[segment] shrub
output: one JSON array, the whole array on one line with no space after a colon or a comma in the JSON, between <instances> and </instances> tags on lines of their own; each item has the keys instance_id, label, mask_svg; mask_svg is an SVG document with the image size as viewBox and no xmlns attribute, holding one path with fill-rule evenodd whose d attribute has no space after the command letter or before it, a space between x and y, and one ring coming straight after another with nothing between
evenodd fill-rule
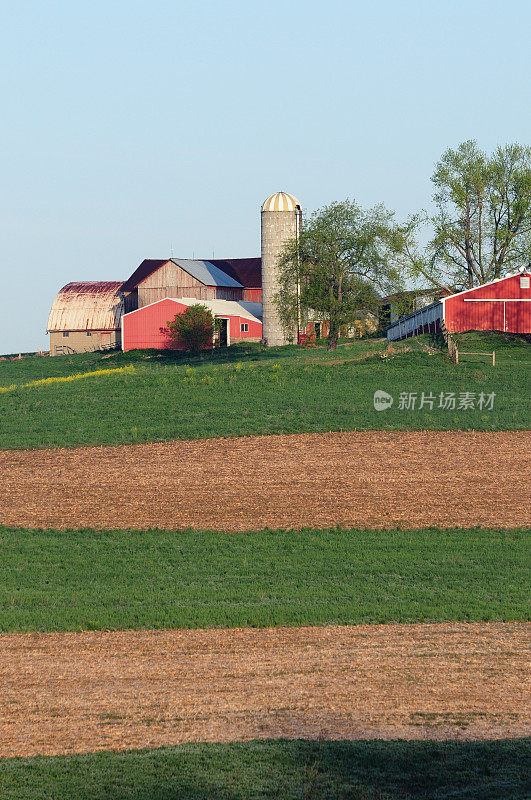
<instances>
[{"instance_id":1,"label":"shrub","mask_svg":"<svg viewBox=\"0 0 531 800\"><path fill-rule=\"evenodd\" d=\"M184 312L176 314L174 319L168 322L168 332L175 347L182 348L193 353L199 353L202 349L211 348L213 344L214 326L214 317L206 305L196 304L187 308Z\"/></svg>"}]
</instances>

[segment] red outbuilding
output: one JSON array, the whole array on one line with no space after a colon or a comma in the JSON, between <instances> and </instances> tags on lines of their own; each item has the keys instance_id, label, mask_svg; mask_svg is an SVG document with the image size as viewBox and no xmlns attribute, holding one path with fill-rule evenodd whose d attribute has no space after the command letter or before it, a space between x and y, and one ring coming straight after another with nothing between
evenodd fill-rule
<instances>
[{"instance_id":1,"label":"red outbuilding","mask_svg":"<svg viewBox=\"0 0 531 800\"><path fill-rule=\"evenodd\" d=\"M167 332L168 322L174 319L175 315L183 312L191 305L199 303L208 307L219 322L219 345L229 345L236 340L259 341L262 337L261 304L243 301L216 300L199 300L195 298L165 298L123 315L122 320L122 347L124 351L147 348L164 349L175 347Z\"/></svg>"},{"instance_id":2,"label":"red outbuilding","mask_svg":"<svg viewBox=\"0 0 531 800\"><path fill-rule=\"evenodd\" d=\"M497 331L527 334L531 333L531 273L526 270L456 294L445 297L393 322L387 329L387 340L397 340L429 332L438 332L445 329L452 333L472 330Z\"/></svg>"},{"instance_id":3,"label":"red outbuilding","mask_svg":"<svg viewBox=\"0 0 531 800\"><path fill-rule=\"evenodd\" d=\"M445 327L450 332L477 330L502 331L516 333L531 333L531 305L530 273L524 271L442 299L444 309L443 316Z\"/></svg>"}]
</instances>

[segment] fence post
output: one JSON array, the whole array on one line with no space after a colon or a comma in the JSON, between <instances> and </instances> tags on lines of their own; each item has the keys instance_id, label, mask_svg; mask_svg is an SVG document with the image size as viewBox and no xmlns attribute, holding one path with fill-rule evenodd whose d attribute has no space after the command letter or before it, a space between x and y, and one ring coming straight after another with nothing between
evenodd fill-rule
<instances>
[{"instance_id":1,"label":"fence post","mask_svg":"<svg viewBox=\"0 0 531 800\"><path fill-rule=\"evenodd\" d=\"M455 363L458 364L459 360L459 352L457 348L455 348Z\"/></svg>"},{"instance_id":2,"label":"fence post","mask_svg":"<svg viewBox=\"0 0 531 800\"><path fill-rule=\"evenodd\" d=\"M495 365L495 351L493 351L492 356L492 363L494 367Z\"/></svg>"}]
</instances>

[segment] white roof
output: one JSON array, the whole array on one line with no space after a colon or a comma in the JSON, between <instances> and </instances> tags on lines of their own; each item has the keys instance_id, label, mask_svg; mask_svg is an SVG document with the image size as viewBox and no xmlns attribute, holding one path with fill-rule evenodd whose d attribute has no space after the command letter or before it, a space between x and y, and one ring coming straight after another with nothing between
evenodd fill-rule
<instances>
[{"instance_id":1,"label":"white roof","mask_svg":"<svg viewBox=\"0 0 531 800\"><path fill-rule=\"evenodd\" d=\"M54 331L116 330L120 328L123 311L123 298L119 293L122 283L118 281L111 281L87 282L79 282L69 283L60 290L53 302L47 325L47 332Z\"/></svg>"},{"instance_id":2,"label":"white roof","mask_svg":"<svg viewBox=\"0 0 531 800\"><path fill-rule=\"evenodd\" d=\"M200 300L196 298L167 298L189 306L199 304L203 305L210 309L214 316L236 316L255 321L262 322L262 304L248 301L232 301L220 299L208 300Z\"/></svg>"}]
</instances>

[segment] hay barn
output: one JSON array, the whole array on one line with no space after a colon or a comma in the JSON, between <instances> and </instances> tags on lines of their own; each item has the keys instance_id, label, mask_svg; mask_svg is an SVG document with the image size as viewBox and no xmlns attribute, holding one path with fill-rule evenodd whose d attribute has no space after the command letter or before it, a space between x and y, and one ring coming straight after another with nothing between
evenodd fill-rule
<instances>
[{"instance_id":1,"label":"hay barn","mask_svg":"<svg viewBox=\"0 0 531 800\"><path fill-rule=\"evenodd\" d=\"M48 318L47 331L50 335L50 355L56 355L120 347L121 320L123 312L123 298L121 293L122 281L105 281L103 282L79 282L69 283L60 290L54 301Z\"/></svg>"},{"instance_id":2,"label":"hay barn","mask_svg":"<svg viewBox=\"0 0 531 800\"><path fill-rule=\"evenodd\" d=\"M166 297L186 297L204 300L222 299L227 300L243 300L244 286L235 276L234 269L230 275L213 262L205 260L183 259L172 258L167 260L144 260L127 281L120 287L126 297L125 312L141 308Z\"/></svg>"}]
</instances>

